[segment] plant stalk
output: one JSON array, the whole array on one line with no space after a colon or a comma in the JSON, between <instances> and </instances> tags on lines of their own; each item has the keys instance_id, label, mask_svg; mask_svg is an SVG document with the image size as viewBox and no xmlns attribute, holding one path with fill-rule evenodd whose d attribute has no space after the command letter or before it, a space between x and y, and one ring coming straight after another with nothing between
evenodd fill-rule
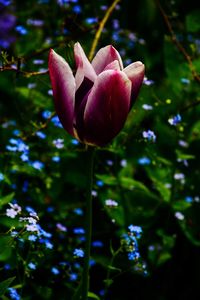
<instances>
[{"instance_id":1,"label":"plant stalk","mask_svg":"<svg viewBox=\"0 0 200 300\"><path fill-rule=\"evenodd\" d=\"M92 229L92 192L93 178L94 162L94 158L95 148L90 146L89 146L86 153L87 157L87 184L86 205L86 213L85 218L86 222L85 227L86 232L85 253L83 270L82 285L82 295L81 299L83 300L87 300L88 298L89 284L89 272L90 252L91 245Z\"/></svg>"}]
</instances>

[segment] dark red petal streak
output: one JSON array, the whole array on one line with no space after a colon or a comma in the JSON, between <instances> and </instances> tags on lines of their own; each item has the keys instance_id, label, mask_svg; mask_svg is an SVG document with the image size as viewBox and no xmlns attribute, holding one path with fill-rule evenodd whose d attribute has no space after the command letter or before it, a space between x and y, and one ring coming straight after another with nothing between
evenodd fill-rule
<instances>
[{"instance_id":1,"label":"dark red petal streak","mask_svg":"<svg viewBox=\"0 0 200 300\"><path fill-rule=\"evenodd\" d=\"M111 70L107 70L100 74L95 82L87 101L84 114L84 132L85 142L86 142L100 146L104 145L111 141L119 132L122 128L126 120L129 111L130 105L131 83L127 76L123 72L119 71Z\"/></svg>"},{"instance_id":2,"label":"dark red petal streak","mask_svg":"<svg viewBox=\"0 0 200 300\"><path fill-rule=\"evenodd\" d=\"M59 55L55 51L51 49L49 55L49 59L48 63L50 78L52 86L55 105L56 111L61 122L66 131L73 136L73 123L75 103L75 80L71 69L66 61Z\"/></svg>"}]
</instances>

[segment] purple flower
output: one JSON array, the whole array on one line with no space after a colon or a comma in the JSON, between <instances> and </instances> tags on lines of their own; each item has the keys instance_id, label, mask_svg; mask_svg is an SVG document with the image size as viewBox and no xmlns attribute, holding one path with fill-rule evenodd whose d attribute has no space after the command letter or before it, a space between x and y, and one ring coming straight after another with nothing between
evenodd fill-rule
<instances>
[{"instance_id":1,"label":"purple flower","mask_svg":"<svg viewBox=\"0 0 200 300\"><path fill-rule=\"evenodd\" d=\"M70 67L65 60L51 49L49 56L49 70L55 103L55 107L60 120L65 130L80 141L87 144L103 146L112 140L120 131L123 127L133 102L136 98L144 78L144 65L140 62L135 62L124 68L122 62L120 55L116 49L110 45L100 49L90 64L80 44L76 43L74 46L74 52L77 69L75 76L74 76Z\"/></svg>"},{"instance_id":2,"label":"purple flower","mask_svg":"<svg viewBox=\"0 0 200 300\"><path fill-rule=\"evenodd\" d=\"M16 18L14 15L3 12L5 11L0 11L0 29L1 27L0 36L0 47L4 48L5 49L9 48L9 47L15 40L15 38L12 33L12 29L14 28L16 20ZM1 8L1 4L5 6L7 6L8 1L0 1L0 6Z\"/></svg>"},{"instance_id":3,"label":"purple flower","mask_svg":"<svg viewBox=\"0 0 200 300\"><path fill-rule=\"evenodd\" d=\"M143 138L148 140L149 141L155 142L156 140L156 136L154 132L150 130L146 131L143 131L142 136L143 134Z\"/></svg>"}]
</instances>

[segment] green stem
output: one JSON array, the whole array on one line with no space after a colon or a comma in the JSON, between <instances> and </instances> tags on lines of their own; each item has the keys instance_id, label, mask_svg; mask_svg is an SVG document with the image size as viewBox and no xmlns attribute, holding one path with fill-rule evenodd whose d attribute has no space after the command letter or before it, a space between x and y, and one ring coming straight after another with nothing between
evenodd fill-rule
<instances>
[{"instance_id":1,"label":"green stem","mask_svg":"<svg viewBox=\"0 0 200 300\"><path fill-rule=\"evenodd\" d=\"M112 268L114 263L114 261L116 257L120 252L122 250L121 246L119 249L115 251L112 255L112 257L108 266L106 279L105 282L105 296L107 296L108 290L111 284L112 284L111 273Z\"/></svg>"},{"instance_id":2,"label":"green stem","mask_svg":"<svg viewBox=\"0 0 200 300\"><path fill-rule=\"evenodd\" d=\"M85 254L83 271L82 284L82 295L81 299L83 300L87 300L88 298L89 284L89 270L90 250L91 246L92 226L92 190L93 178L94 160L94 156L95 148L89 146L87 150L87 184L86 205L86 219L85 217L86 223L85 227L86 231Z\"/></svg>"}]
</instances>

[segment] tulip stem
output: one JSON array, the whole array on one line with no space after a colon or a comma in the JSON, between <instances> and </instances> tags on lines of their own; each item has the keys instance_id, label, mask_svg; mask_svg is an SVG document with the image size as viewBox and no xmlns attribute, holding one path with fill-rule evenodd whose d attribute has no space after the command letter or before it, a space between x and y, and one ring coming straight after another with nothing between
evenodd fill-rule
<instances>
[{"instance_id":1,"label":"tulip stem","mask_svg":"<svg viewBox=\"0 0 200 300\"><path fill-rule=\"evenodd\" d=\"M90 250L91 246L92 226L92 194L93 176L94 162L94 158L95 148L90 146L88 146L87 153L87 184L86 205L86 214L85 218L86 222L85 226L86 232L86 236L85 253L83 270L82 285L82 295L81 299L83 300L87 300L88 298L89 284L89 270Z\"/></svg>"}]
</instances>

